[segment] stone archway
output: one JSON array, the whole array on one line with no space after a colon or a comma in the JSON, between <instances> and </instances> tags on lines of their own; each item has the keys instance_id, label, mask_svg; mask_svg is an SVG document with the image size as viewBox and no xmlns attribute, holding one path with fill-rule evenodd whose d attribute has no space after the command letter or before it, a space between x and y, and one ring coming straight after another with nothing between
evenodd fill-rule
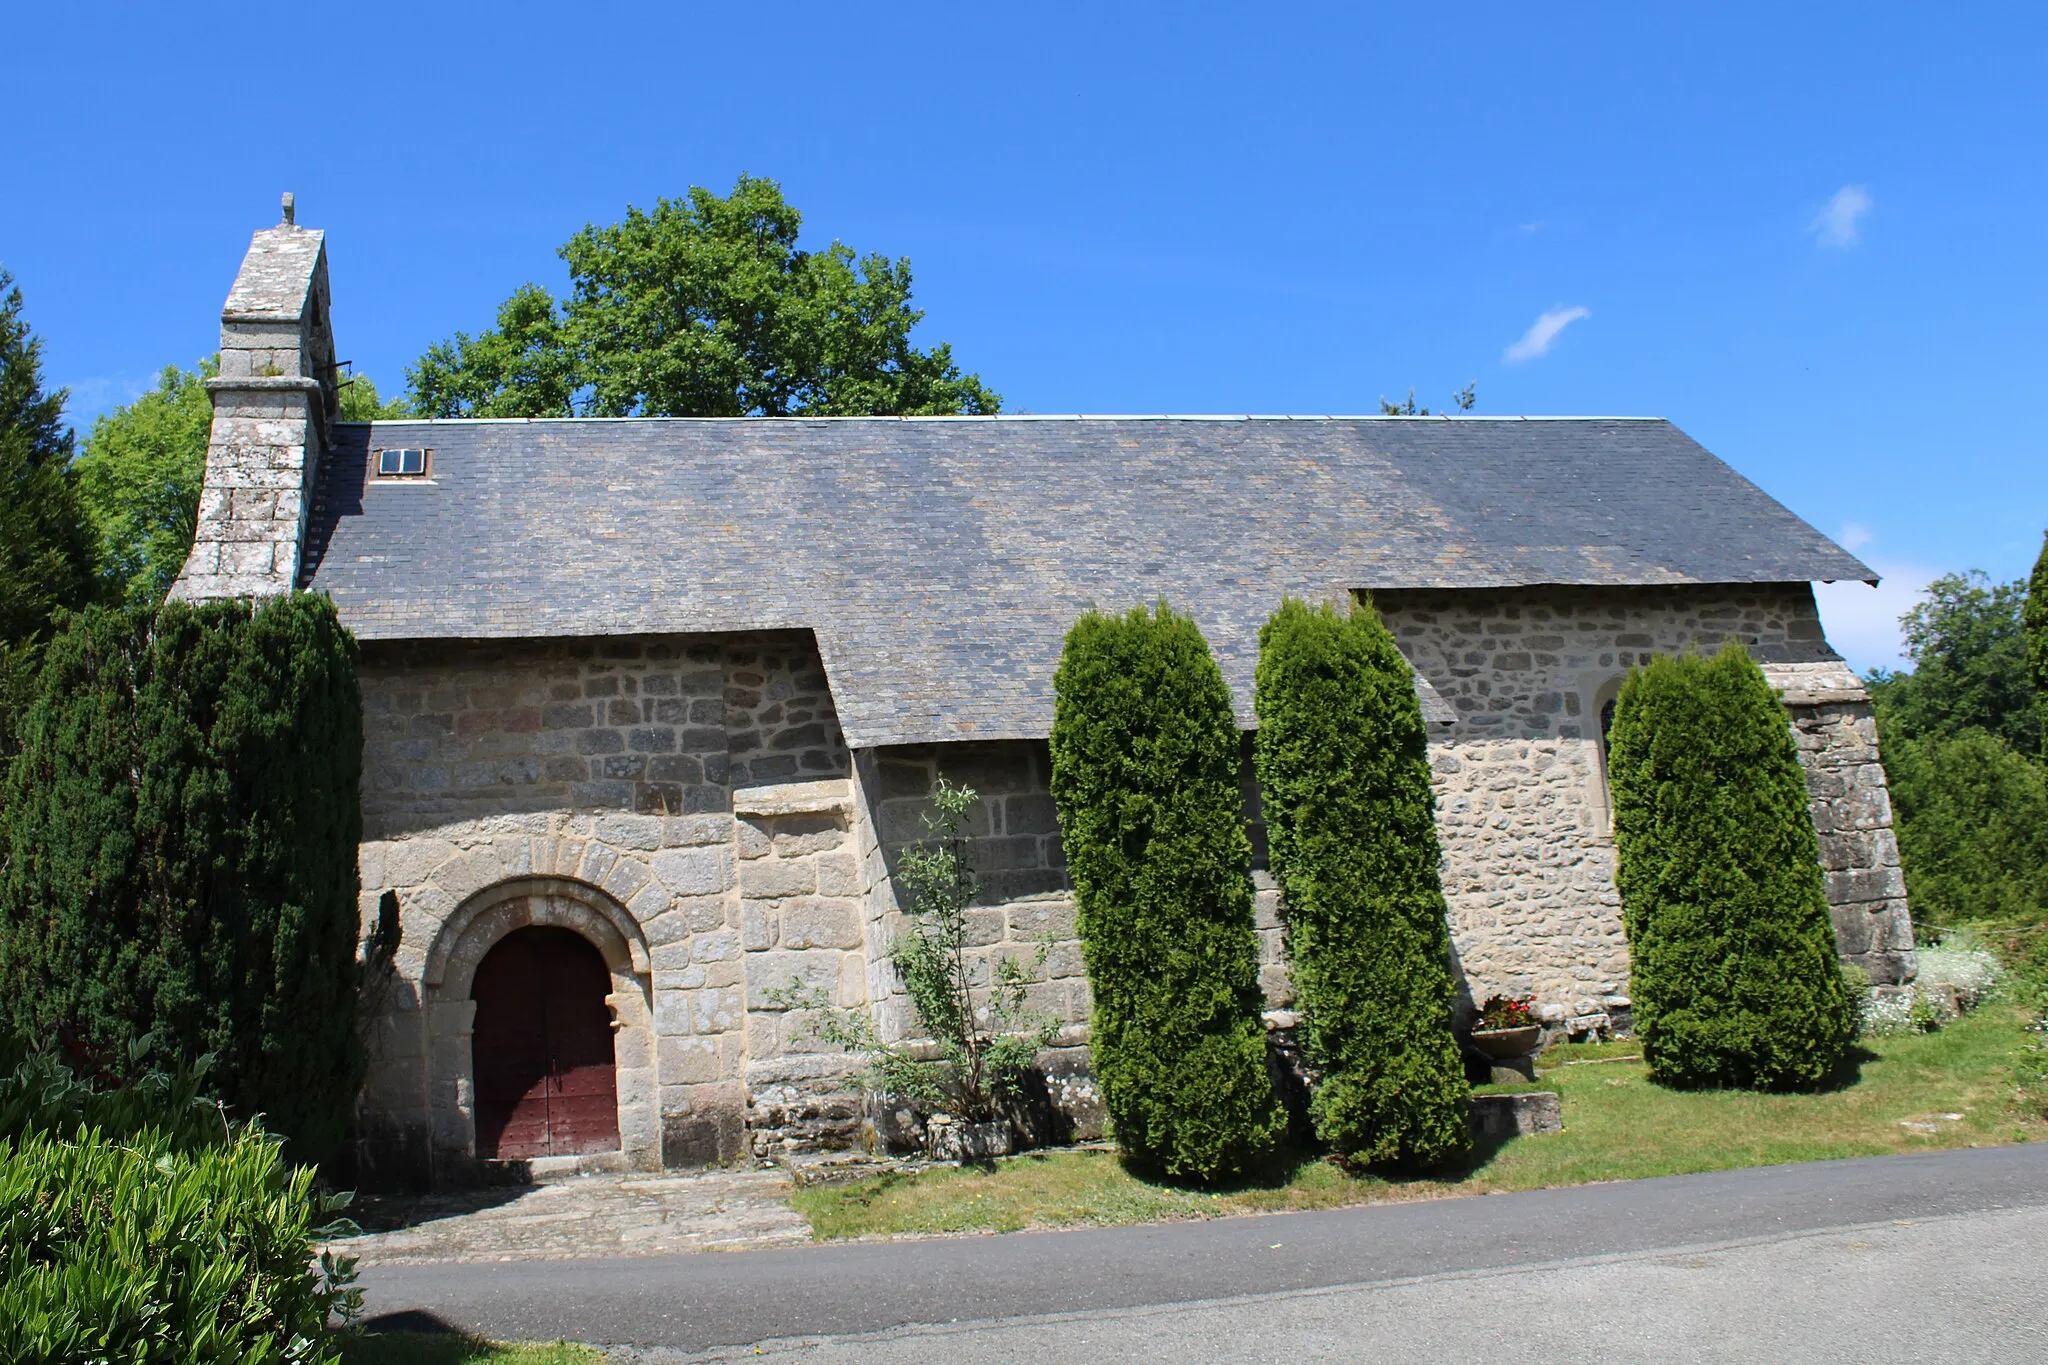
<instances>
[{"instance_id":1,"label":"stone archway","mask_svg":"<svg viewBox=\"0 0 2048 1365\"><path fill-rule=\"evenodd\" d=\"M633 917L606 893L584 882L560 877L524 877L497 883L472 894L446 919L428 951L423 976L428 1032L428 1084L436 1166L450 1173L466 1170L477 1160L477 1094L471 1043L477 1007L472 995L478 968L494 947L516 931L533 926L570 930L595 948L612 980L606 1000L613 1027L619 1144L618 1151L538 1159L573 1164L576 1169L660 1169L660 1131L651 1002L651 966L643 936Z\"/></svg>"}]
</instances>

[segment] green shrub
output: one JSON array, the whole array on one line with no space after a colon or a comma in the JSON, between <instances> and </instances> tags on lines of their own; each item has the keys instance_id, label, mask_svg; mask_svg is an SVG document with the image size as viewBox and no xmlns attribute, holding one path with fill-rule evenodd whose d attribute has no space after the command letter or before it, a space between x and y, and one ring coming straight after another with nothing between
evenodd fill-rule
<instances>
[{"instance_id":1,"label":"green shrub","mask_svg":"<svg viewBox=\"0 0 2048 1365\"><path fill-rule=\"evenodd\" d=\"M1840 970L1804 780L1783 708L1758 667L1735 645L1713 658L1660 658L1630 674L1621 691L1610 737L1610 779L1637 1028L1653 1078L1669 1085L1789 1089L1815 1086L1836 1070L1855 1031L1856 1010Z\"/></svg>"},{"instance_id":2,"label":"green shrub","mask_svg":"<svg viewBox=\"0 0 2048 1365\"><path fill-rule=\"evenodd\" d=\"M1996 736L1973 730L1953 738L1907 738L1884 732L1883 757L1916 925L2029 926L2048 918L2048 766L2026 758Z\"/></svg>"},{"instance_id":3,"label":"green shrub","mask_svg":"<svg viewBox=\"0 0 2048 1365\"><path fill-rule=\"evenodd\" d=\"M1058 1032L1058 1020L1027 1008L1029 984L1048 958L1051 942L1043 941L1029 964L1008 951L993 952L980 962L971 955L972 926L967 915L979 889L965 824L976 801L975 790L940 778L930 793L932 810L924 815L927 839L901 852L895 879L907 918L906 930L891 940L887 954L916 1017L920 1035L914 1045L883 1041L870 1010L836 1008L830 991L794 980L765 994L780 1009L812 1012L805 1033L821 1042L869 1057L868 1083L884 1094L910 1103L925 1118L940 1110L971 1124L1003 1120L1024 1096L1026 1079L1039 1051L1051 1045Z\"/></svg>"},{"instance_id":4,"label":"green shrub","mask_svg":"<svg viewBox=\"0 0 2048 1365\"><path fill-rule=\"evenodd\" d=\"M8 855L0 886L0 1019L36 1037L55 1038L93 1065L122 1076L133 1040L153 1032L175 1059L215 1056L214 1081L233 1111L287 1135L294 1159L322 1160L341 1143L363 1063L354 1025L361 722L353 643L325 600L302 594L265 603L167 604L158 615L90 609L50 644L36 699L21 719L21 747L0 790L0 838Z\"/></svg>"},{"instance_id":5,"label":"green shrub","mask_svg":"<svg viewBox=\"0 0 2048 1365\"><path fill-rule=\"evenodd\" d=\"M161 1136L182 1151L217 1144L230 1135L231 1125L219 1103L202 1092L203 1079L212 1062L207 1058L171 1074L146 1065L155 1039L145 1036L131 1045L127 1061L135 1079L114 1088L101 1088L77 1077L47 1045L39 1045L25 1036L0 1034L0 1143L15 1142L32 1135L66 1135L88 1127L114 1142L147 1132Z\"/></svg>"},{"instance_id":6,"label":"green shrub","mask_svg":"<svg viewBox=\"0 0 2048 1365\"><path fill-rule=\"evenodd\" d=\"M1257 684L1258 731L1255 752L1272 869L1282 891L1295 999L1304 1013L1304 1048L1323 1073L1310 1104L1317 1135L1332 1148L1362 1161L1434 1164L1462 1155L1469 1145L1464 1102L1470 1094L1451 1024L1455 994L1424 726L1410 671L1373 607L1356 607L1348 616L1288 599L1261 631Z\"/></svg>"},{"instance_id":7,"label":"green shrub","mask_svg":"<svg viewBox=\"0 0 2048 1365\"><path fill-rule=\"evenodd\" d=\"M1080 936L1093 993L1092 1056L1115 1136L1128 1156L1175 1176L1207 1180L1245 1169L1273 1149L1284 1123L1266 1068L1254 935L1250 856L1238 778L1240 745L1227 687L1195 623L1161 604L1156 613L1086 614L1070 630L1055 681L1056 711L1051 741L1052 785L1077 902Z\"/></svg>"},{"instance_id":8,"label":"green shrub","mask_svg":"<svg viewBox=\"0 0 2048 1365\"><path fill-rule=\"evenodd\" d=\"M173 1076L147 1072L123 1089L100 1089L77 1079L55 1058L17 1039L0 1043L11 1069L0 1076L0 1360L60 1363L327 1362L335 1357L324 1331L331 1310L351 1314L360 1304L351 1263L323 1255L319 1271L310 1270L314 1221L346 1201L315 1194L311 1167L287 1168L277 1142L253 1125L232 1125L198 1092L202 1067Z\"/></svg>"}]
</instances>

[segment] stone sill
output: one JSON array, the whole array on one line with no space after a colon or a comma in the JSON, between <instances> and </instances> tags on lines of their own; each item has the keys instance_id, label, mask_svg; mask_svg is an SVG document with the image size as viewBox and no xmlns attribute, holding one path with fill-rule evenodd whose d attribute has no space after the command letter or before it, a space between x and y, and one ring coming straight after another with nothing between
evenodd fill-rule
<instances>
[{"instance_id":1,"label":"stone sill","mask_svg":"<svg viewBox=\"0 0 2048 1365\"><path fill-rule=\"evenodd\" d=\"M1781 701L1788 706L1811 706L1837 704L1853 704L1869 702L1869 694L1860 688L1853 690L1844 689L1807 691L1786 691L1781 693Z\"/></svg>"},{"instance_id":2,"label":"stone sill","mask_svg":"<svg viewBox=\"0 0 2048 1365\"><path fill-rule=\"evenodd\" d=\"M850 782L842 779L817 781L786 783L735 790L732 795L732 811L737 816L776 816L806 814L844 814L851 808Z\"/></svg>"},{"instance_id":3,"label":"stone sill","mask_svg":"<svg viewBox=\"0 0 2048 1365\"><path fill-rule=\"evenodd\" d=\"M1089 1040L1088 1024L1066 1024L1061 1027L1042 1052L1050 1052L1086 1046ZM945 1053L942 1045L930 1039L918 1038L897 1041L894 1045L916 1060L930 1062L944 1059Z\"/></svg>"},{"instance_id":4,"label":"stone sill","mask_svg":"<svg viewBox=\"0 0 2048 1365\"><path fill-rule=\"evenodd\" d=\"M622 1173L628 1170L624 1152L619 1149L573 1156L540 1157L510 1160L480 1160L478 1164L484 1183L498 1185L549 1184L589 1175Z\"/></svg>"},{"instance_id":5,"label":"stone sill","mask_svg":"<svg viewBox=\"0 0 2048 1365\"><path fill-rule=\"evenodd\" d=\"M205 380L204 385L209 394L242 391L277 392L320 392L323 386L318 379L305 376L279 375L260 375L235 377L212 377Z\"/></svg>"}]
</instances>

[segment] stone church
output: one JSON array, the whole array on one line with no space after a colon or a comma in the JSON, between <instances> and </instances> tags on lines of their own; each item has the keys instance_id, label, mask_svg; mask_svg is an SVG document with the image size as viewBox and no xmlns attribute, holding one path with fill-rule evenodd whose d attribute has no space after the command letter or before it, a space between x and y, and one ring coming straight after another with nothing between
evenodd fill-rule
<instances>
[{"instance_id":1,"label":"stone church","mask_svg":"<svg viewBox=\"0 0 2048 1365\"><path fill-rule=\"evenodd\" d=\"M1083 1135L1100 1119L1085 1060L1090 1000L1048 776L1053 677L1065 631L1080 612L1170 601L1202 626L1250 730L1257 630L1284 595L1339 601L1370 593L1408 657L1428 723L1456 962L1469 998L1532 992L1552 1028L1578 1038L1627 1027L1629 959L1614 881L1602 729L1625 671L1652 654L1742 642L1780 688L1807 772L1841 954L1883 984L1913 976L1911 929L1868 697L1824 638L1810 583L1876 575L1663 419L1211 416L340 422L323 234L291 224L257 232L226 302L198 534L178 596L327 593L361 643L365 733L361 894L367 925L392 893L403 930L395 971L368 1024L374 1063L359 1106L365 1180L458 1180L497 1160L548 1170L657 1169L859 1142L872 1130L848 1057L825 1051L767 993L801 980L904 1037L910 1021L883 954L900 918L890 873L941 773L974 787L975 939L985 953L1048 951L1031 996L1065 1026L1044 1060L1051 1097ZM1276 1013L1289 1002L1277 893L1257 869L1263 981Z\"/></svg>"}]
</instances>

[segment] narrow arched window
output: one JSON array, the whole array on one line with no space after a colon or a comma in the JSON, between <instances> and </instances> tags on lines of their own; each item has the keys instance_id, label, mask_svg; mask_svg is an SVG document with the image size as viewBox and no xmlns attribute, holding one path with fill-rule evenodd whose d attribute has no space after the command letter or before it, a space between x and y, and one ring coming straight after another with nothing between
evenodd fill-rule
<instances>
[{"instance_id":1,"label":"narrow arched window","mask_svg":"<svg viewBox=\"0 0 2048 1365\"><path fill-rule=\"evenodd\" d=\"M1612 798L1609 780L1609 740L1622 680L1616 677L1601 685L1594 693L1594 710L1598 718L1597 760L1599 785L1599 806L1611 830L1612 812Z\"/></svg>"}]
</instances>

